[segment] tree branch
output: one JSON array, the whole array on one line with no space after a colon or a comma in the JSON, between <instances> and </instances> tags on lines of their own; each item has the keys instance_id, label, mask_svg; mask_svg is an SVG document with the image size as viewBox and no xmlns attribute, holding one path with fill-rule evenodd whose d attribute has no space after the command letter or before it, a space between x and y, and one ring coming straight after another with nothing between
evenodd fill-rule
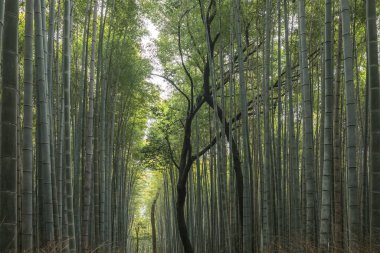
<instances>
[{"instance_id":1,"label":"tree branch","mask_svg":"<svg viewBox=\"0 0 380 253\"><path fill-rule=\"evenodd\" d=\"M170 142L168 136L165 136L165 139L167 143L169 151L170 157L171 160L177 169L179 170L180 168L176 161L175 161L172 148L171 147Z\"/></svg>"},{"instance_id":2,"label":"tree branch","mask_svg":"<svg viewBox=\"0 0 380 253\"><path fill-rule=\"evenodd\" d=\"M195 49L197 53L201 59L204 65L205 61L205 60L198 46L196 45L194 36L193 35L190 29L189 20L187 15L187 17L186 24L189 36L190 36L191 42L194 49L195 47ZM196 63L197 67L202 71L202 69L198 63Z\"/></svg>"},{"instance_id":3,"label":"tree branch","mask_svg":"<svg viewBox=\"0 0 380 253\"><path fill-rule=\"evenodd\" d=\"M191 158L192 161L195 161L197 158L202 156L216 144L216 137L214 137L212 141L205 147L195 155L194 154Z\"/></svg>"},{"instance_id":4,"label":"tree branch","mask_svg":"<svg viewBox=\"0 0 380 253\"><path fill-rule=\"evenodd\" d=\"M188 103L189 108L190 106L190 100L188 96L177 86L173 80L165 76L159 74L151 73L152 76L155 76L160 77L164 79L170 83L173 87L185 97Z\"/></svg>"},{"instance_id":5,"label":"tree branch","mask_svg":"<svg viewBox=\"0 0 380 253\"><path fill-rule=\"evenodd\" d=\"M194 84L193 79L189 71L184 62L183 55L182 47L181 42L181 28L182 20L194 7L192 8L187 10L182 14L178 23L177 31L178 39L178 47L180 55L181 60L181 64L190 82L191 87L190 104L188 110L192 110L194 103Z\"/></svg>"}]
</instances>

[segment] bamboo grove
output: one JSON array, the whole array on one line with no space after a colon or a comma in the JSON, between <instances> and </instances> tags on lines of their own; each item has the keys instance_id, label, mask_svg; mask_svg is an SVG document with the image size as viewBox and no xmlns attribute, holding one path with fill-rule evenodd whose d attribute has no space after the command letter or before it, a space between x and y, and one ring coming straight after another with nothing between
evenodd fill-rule
<instances>
[{"instance_id":1,"label":"bamboo grove","mask_svg":"<svg viewBox=\"0 0 380 253\"><path fill-rule=\"evenodd\" d=\"M133 223L133 193L139 168L136 158L143 139L150 102L157 90L145 81L150 71L149 61L142 57L139 42L143 33L139 26L138 7L134 1L111 1L29 0L25 1L11 0L1 0L0 5L1 20L2 70L1 82L2 88L0 203L0 252L89 252L96 249L100 252L121 251L133 247L129 234Z\"/></svg>"},{"instance_id":2,"label":"bamboo grove","mask_svg":"<svg viewBox=\"0 0 380 253\"><path fill-rule=\"evenodd\" d=\"M380 4L375 0L158 0L0 0L1 105L0 140L0 252L154 252L186 253L221 252L225 253L276 252L380 252L380 143L379 18ZM153 46L149 54L144 53L144 40L152 27L157 30L158 38L148 37Z\"/></svg>"},{"instance_id":3,"label":"bamboo grove","mask_svg":"<svg viewBox=\"0 0 380 253\"><path fill-rule=\"evenodd\" d=\"M378 59L379 1L333 0L320 1L288 0L244 1L201 0L197 1L162 1L161 5L149 5L151 15L162 30L158 43L158 55L163 65L163 72L153 74L167 81L174 89L173 97L159 105L156 122L150 130L146 152L154 156L145 158L152 163L151 168L162 168L163 180L152 203L152 252L379 252L379 165L378 153L379 73ZM158 167L157 158L162 162Z\"/></svg>"}]
</instances>

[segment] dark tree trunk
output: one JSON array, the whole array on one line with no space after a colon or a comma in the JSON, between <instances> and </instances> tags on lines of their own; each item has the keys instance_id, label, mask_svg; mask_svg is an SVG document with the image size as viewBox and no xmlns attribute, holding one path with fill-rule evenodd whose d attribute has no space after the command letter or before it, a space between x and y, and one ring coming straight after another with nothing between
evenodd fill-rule
<instances>
[{"instance_id":1,"label":"dark tree trunk","mask_svg":"<svg viewBox=\"0 0 380 253\"><path fill-rule=\"evenodd\" d=\"M194 251L191 243L189 238L188 231L185 218L185 213L184 209L186 197L186 185L189 171L191 167L192 162L191 161L191 128L192 116L188 115L185 125L185 129L184 138L181 155L179 167L179 176L177 184L177 201L176 206L178 227L180 235L183 245L185 253L193 253Z\"/></svg>"},{"instance_id":2,"label":"dark tree trunk","mask_svg":"<svg viewBox=\"0 0 380 253\"><path fill-rule=\"evenodd\" d=\"M155 210L156 204L158 197L158 192L152 204L151 211L151 218L152 236L152 251L153 253L157 253L157 245L156 230L156 226L155 221L156 223L155 216Z\"/></svg>"},{"instance_id":3,"label":"dark tree trunk","mask_svg":"<svg viewBox=\"0 0 380 253\"><path fill-rule=\"evenodd\" d=\"M8 0L5 3L4 34L3 43L3 49L2 59L4 63L2 71L2 89L1 128L1 159L0 203L0 252L8 252L16 251L17 247L17 194L16 190L17 182L17 140L18 82L18 18L19 12L18 1Z\"/></svg>"}]
</instances>

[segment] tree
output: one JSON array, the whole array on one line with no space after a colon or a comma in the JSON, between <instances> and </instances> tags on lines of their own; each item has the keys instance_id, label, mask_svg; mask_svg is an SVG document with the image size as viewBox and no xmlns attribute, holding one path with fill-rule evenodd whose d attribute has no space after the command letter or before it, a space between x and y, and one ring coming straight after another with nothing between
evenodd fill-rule
<instances>
[{"instance_id":1,"label":"tree","mask_svg":"<svg viewBox=\"0 0 380 253\"><path fill-rule=\"evenodd\" d=\"M264 248L268 247L271 239L271 227L270 222L272 222L270 210L272 202L273 204L270 192L271 188L271 177L273 168L271 162L271 131L264 131L264 160L263 183L263 195L262 199L263 211L263 243ZM269 129L270 116L269 114L270 108L269 95L270 61L271 63L270 52L271 30L271 7L272 3L271 0L266 0L265 31L265 45L264 49L265 53L265 64L263 93L264 99L264 128Z\"/></svg>"},{"instance_id":2,"label":"tree","mask_svg":"<svg viewBox=\"0 0 380 253\"><path fill-rule=\"evenodd\" d=\"M18 151L17 146L17 136L18 88L18 27L19 5L18 1L6 0L4 12L4 32L2 56L2 62L7 62L2 67L2 96L1 119L1 152L0 197L0 218L2 222L0 224L0 251L7 252L15 251L17 246L17 193L16 189L17 183L17 155Z\"/></svg>"},{"instance_id":3,"label":"tree","mask_svg":"<svg viewBox=\"0 0 380 253\"><path fill-rule=\"evenodd\" d=\"M333 163L334 165L334 231L335 247L341 249L343 248L343 232L344 234L343 225L343 203L342 196L343 192L342 185L342 178L341 143L341 135L342 137L341 128L341 93L341 73L342 51L342 29L341 14L339 17L338 35L337 56L336 67L335 90L334 88L335 93L334 106L334 122L333 126L334 136L334 147L333 151L334 159Z\"/></svg>"},{"instance_id":4,"label":"tree","mask_svg":"<svg viewBox=\"0 0 380 253\"><path fill-rule=\"evenodd\" d=\"M342 29L343 43L344 68L346 103L346 114L347 140L346 144L347 154L347 167L348 171L347 176L348 198L348 225L349 223L350 252L354 252L357 251L359 237L359 216L358 193L356 163L356 104L354 88L353 67L353 53L350 26L350 15L349 4L347 0L341 0Z\"/></svg>"},{"instance_id":5,"label":"tree","mask_svg":"<svg viewBox=\"0 0 380 253\"><path fill-rule=\"evenodd\" d=\"M155 214L155 210L158 197L158 191L153 201L151 208L151 218L152 236L152 251L153 253L157 253L157 245L156 230L156 226L155 221L156 223Z\"/></svg>"},{"instance_id":6,"label":"tree","mask_svg":"<svg viewBox=\"0 0 380 253\"><path fill-rule=\"evenodd\" d=\"M283 252L377 251L380 247L377 239L380 229L377 161L380 153L378 121L380 92L379 82L376 1L366 0L366 16L359 1L340 0L339 11L334 13L334 1L238 1L201 0L194 2L115 0L74 1L38 0L16 1L0 0L0 45L2 52L0 142L0 252L38 251L69 252L129 252L135 250L142 252ZM172 87L155 87L158 77Z\"/></svg>"},{"instance_id":7,"label":"tree","mask_svg":"<svg viewBox=\"0 0 380 253\"><path fill-rule=\"evenodd\" d=\"M294 122L293 95L293 88L292 79L291 64L289 43L288 10L288 4L287 0L284 0L284 6L285 38L286 66L286 84L289 89L288 93L289 115L288 121L289 137L289 157L290 179L290 195L291 215L291 229L290 229L295 236L298 236L299 230L299 180L298 175L299 177L297 162L297 155L298 151L297 149Z\"/></svg>"},{"instance_id":8,"label":"tree","mask_svg":"<svg viewBox=\"0 0 380 253\"><path fill-rule=\"evenodd\" d=\"M29 252L33 247L33 150L32 140L33 136L33 0L26 1L25 18L25 34L24 69L24 118L23 141L23 171L22 194L23 192L22 201L22 239L21 243L23 252Z\"/></svg>"},{"instance_id":9,"label":"tree","mask_svg":"<svg viewBox=\"0 0 380 253\"><path fill-rule=\"evenodd\" d=\"M5 0L0 0L0 41L2 42L3 40L4 21L4 14L5 4ZM2 55L2 51L3 45L2 45L3 43L0 43L0 55ZM0 57L0 65L2 68L2 57Z\"/></svg>"},{"instance_id":10,"label":"tree","mask_svg":"<svg viewBox=\"0 0 380 253\"><path fill-rule=\"evenodd\" d=\"M81 228L82 236L82 248L83 252L87 252L89 249L89 232L90 218L91 196L92 169L93 163L93 133L94 111L94 98L95 64L95 51L96 41L97 19L97 0L94 1L93 20L92 29L91 56L90 73L89 96L89 112L87 118L87 125L86 156L86 162L85 173L83 177L83 198L84 200L82 214L82 230Z\"/></svg>"},{"instance_id":11,"label":"tree","mask_svg":"<svg viewBox=\"0 0 380 253\"><path fill-rule=\"evenodd\" d=\"M302 90L303 106L303 136L304 140L303 147L303 154L305 163L306 185L306 240L310 241L313 245L315 241L315 224L316 220L315 211L315 181L314 162L313 139L313 119L312 117L313 111L311 103L311 86L310 81L307 55L306 34L306 27L305 0L299 0L299 4L298 17L300 26L299 30L300 44L300 61Z\"/></svg>"},{"instance_id":12,"label":"tree","mask_svg":"<svg viewBox=\"0 0 380 253\"><path fill-rule=\"evenodd\" d=\"M35 42L36 64L36 76L38 91L38 104L37 108L38 114L38 157L39 183L38 181L39 189L39 197L42 198L43 203L39 212L42 218L42 224L41 228L43 232L41 240L43 247L50 244L54 241L54 232L53 209L52 199L51 176L50 144L48 114L47 89L47 82L45 73L46 65L46 59L44 49L44 38L41 5L41 1L34 1L35 21Z\"/></svg>"},{"instance_id":13,"label":"tree","mask_svg":"<svg viewBox=\"0 0 380 253\"><path fill-rule=\"evenodd\" d=\"M325 5L325 39L324 43L325 63L325 77L325 113L324 136L324 158L322 184L322 192L320 236L320 246L324 251L328 251L328 247L330 243L331 233L331 217L332 183L333 157L333 83L333 72L332 51L333 47L332 42L332 1L326 0Z\"/></svg>"},{"instance_id":14,"label":"tree","mask_svg":"<svg viewBox=\"0 0 380 253\"><path fill-rule=\"evenodd\" d=\"M242 122L243 159L243 221L242 225L243 229L243 252L252 252L252 218L251 211L252 209L250 183L251 159L250 149L249 134L248 116L247 99L247 90L245 77L244 72L244 64L241 33L241 25L240 18L241 14L240 9L240 1L236 0L233 4L234 10L235 23L238 57L239 85L240 90L239 94L239 98Z\"/></svg>"},{"instance_id":15,"label":"tree","mask_svg":"<svg viewBox=\"0 0 380 253\"><path fill-rule=\"evenodd\" d=\"M379 66L378 63L378 39L376 21L376 1L372 0L367 0L366 3L367 38L368 62L367 70L368 76L370 103L370 131L371 135L370 140L370 170L372 174L372 207L371 230L372 246L375 251L380 250L380 245L378 240L380 232L380 222L378 213L380 212L379 204L380 202L380 190L378 184L374 183L378 180L380 173L379 167L376 165L379 163L380 147L379 133L380 129L379 118L380 120L380 105L376 102L380 100Z\"/></svg>"},{"instance_id":16,"label":"tree","mask_svg":"<svg viewBox=\"0 0 380 253\"><path fill-rule=\"evenodd\" d=\"M65 0L64 5L64 30L63 37L64 35L63 44L63 73L64 95L64 143L65 149L64 153L65 161L65 188L66 194L65 205L66 213L64 214L67 218L68 226L69 246L70 252L76 252L75 230L74 225L73 200L73 192L71 170L71 125L70 104L71 106L70 98L71 94L70 93L70 61L71 55L70 44L71 46L70 40L71 20L70 16L71 4L71 0Z\"/></svg>"}]
</instances>

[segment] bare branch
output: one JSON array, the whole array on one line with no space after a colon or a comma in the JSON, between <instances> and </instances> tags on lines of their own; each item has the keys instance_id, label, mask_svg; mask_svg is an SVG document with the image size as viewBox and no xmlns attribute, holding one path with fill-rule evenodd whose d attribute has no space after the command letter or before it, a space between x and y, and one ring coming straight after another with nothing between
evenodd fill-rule
<instances>
[{"instance_id":1,"label":"bare branch","mask_svg":"<svg viewBox=\"0 0 380 253\"><path fill-rule=\"evenodd\" d=\"M216 15L216 13L215 0L211 0L207 10L207 20L208 24L211 24L214 19Z\"/></svg>"},{"instance_id":2,"label":"bare branch","mask_svg":"<svg viewBox=\"0 0 380 253\"><path fill-rule=\"evenodd\" d=\"M185 97L188 102L188 106L190 106L190 100L188 96L177 86L173 80L165 76L159 74L151 73L152 76L155 76L160 77L164 79L170 83L173 87Z\"/></svg>"},{"instance_id":3,"label":"bare branch","mask_svg":"<svg viewBox=\"0 0 380 253\"><path fill-rule=\"evenodd\" d=\"M195 7L191 7L193 8L187 10L182 14L178 23L178 28L177 26L178 32L177 30L178 40L178 47L180 55L181 60L181 64L190 82L191 87L190 104L190 108L187 109L193 108L194 100L194 84L193 79L189 71L184 62L183 55L182 47L181 42L181 26L183 18Z\"/></svg>"},{"instance_id":4,"label":"bare branch","mask_svg":"<svg viewBox=\"0 0 380 253\"><path fill-rule=\"evenodd\" d=\"M198 158L202 156L216 144L216 137L214 137L212 141L205 147L195 155L194 154L191 158L192 161L194 161Z\"/></svg>"},{"instance_id":5,"label":"bare branch","mask_svg":"<svg viewBox=\"0 0 380 253\"><path fill-rule=\"evenodd\" d=\"M169 151L170 157L171 160L177 169L179 170L180 168L176 161L175 161L172 148L171 147L170 142L168 136L165 136L165 139L167 143Z\"/></svg>"},{"instance_id":6,"label":"bare branch","mask_svg":"<svg viewBox=\"0 0 380 253\"><path fill-rule=\"evenodd\" d=\"M193 48L195 48L195 49L197 53L200 57L204 65L205 61L205 60L202 53L201 52L198 46L196 45L194 36L193 35L190 28L188 16L187 17L186 23L187 27L188 33L190 37ZM202 68L198 65L200 64L196 63L198 68L202 71Z\"/></svg>"}]
</instances>

